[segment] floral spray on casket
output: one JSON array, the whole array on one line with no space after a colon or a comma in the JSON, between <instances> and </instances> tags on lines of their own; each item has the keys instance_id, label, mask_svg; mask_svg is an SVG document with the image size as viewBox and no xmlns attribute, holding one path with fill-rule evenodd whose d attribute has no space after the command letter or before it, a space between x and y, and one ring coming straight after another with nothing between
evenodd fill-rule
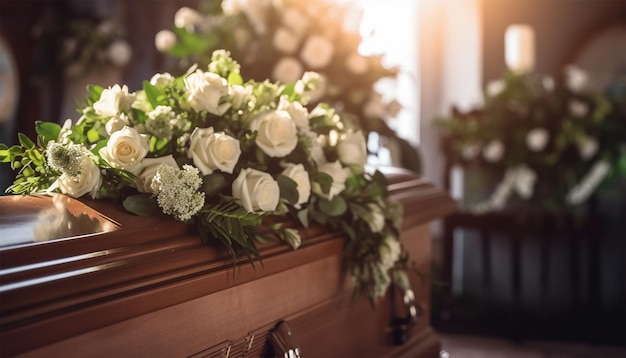
<instances>
[{"instance_id":1,"label":"floral spray on casket","mask_svg":"<svg viewBox=\"0 0 626 358\"><path fill-rule=\"evenodd\" d=\"M14 182L6 191L10 193L23 194L59 192L73 197L112 198L121 202L125 209L139 215L155 215L161 212L195 226L200 237L207 242L218 240L227 248L234 260L242 253L252 260L261 258L256 244L278 239L297 249L301 240L298 230L279 219L288 217L306 227L313 223L344 231L346 239L345 256L357 295L366 295L373 304L383 295L392 280L406 287L407 254L399 240L402 207L389 199L385 177L378 171L371 173L365 170L366 155L365 140L360 129L348 126L333 109L323 103L308 111L306 105L319 80L317 73L307 72L295 83L281 85L267 81L243 81L239 65L225 50L216 50L206 68L192 67L181 77L160 73L145 81L141 90L132 93L127 86L116 85L106 88L90 85L81 116L75 124L70 119L62 126L48 122L36 122L37 142L18 133L19 145L9 146L0 143L0 160L18 171Z\"/></svg>"}]
</instances>

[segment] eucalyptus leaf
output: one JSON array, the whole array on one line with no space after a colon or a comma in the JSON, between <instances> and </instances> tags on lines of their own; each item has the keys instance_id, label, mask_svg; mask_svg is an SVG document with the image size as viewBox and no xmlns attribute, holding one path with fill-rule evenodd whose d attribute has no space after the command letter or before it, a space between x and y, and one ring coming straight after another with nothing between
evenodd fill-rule
<instances>
[{"instance_id":1,"label":"eucalyptus leaf","mask_svg":"<svg viewBox=\"0 0 626 358\"><path fill-rule=\"evenodd\" d=\"M137 215L142 216L152 216L158 213L159 208L156 199L150 194L138 194L127 197L123 202L123 207L128 211Z\"/></svg>"},{"instance_id":2,"label":"eucalyptus leaf","mask_svg":"<svg viewBox=\"0 0 626 358\"><path fill-rule=\"evenodd\" d=\"M335 217L341 215L345 213L347 209L347 204L343 197L339 196L334 196L331 201L323 199L319 201L319 207L322 212L329 216Z\"/></svg>"},{"instance_id":3,"label":"eucalyptus leaf","mask_svg":"<svg viewBox=\"0 0 626 358\"><path fill-rule=\"evenodd\" d=\"M220 193L222 189L228 185L228 183L224 176L216 172L212 173L212 174L208 175L203 178L203 183L201 189L206 195L207 197L211 197L216 195Z\"/></svg>"},{"instance_id":4,"label":"eucalyptus leaf","mask_svg":"<svg viewBox=\"0 0 626 358\"><path fill-rule=\"evenodd\" d=\"M47 122L37 121L35 124L36 132L43 138L44 144L50 141L56 140L58 139L61 128L59 124L52 122Z\"/></svg>"},{"instance_id":5,"label":"eucalyptus leaf","mask_svg":"<svg viewBox=\"0 0 626 358\"><path fill-rule=\"evenodd\" d=\"M297 216L300 222L305 228L309 226L308 209L304 209L299 211L298 210Z\"/></svg>"},{"instance_id":6,"label":"eucalyptus leaf","mask_svg":"<svg viewBox=\"0 0 626 358\"><path fill-rule=\"evenodd\" d=\"M318 172L315 176L315 177L314 181L318 183L319 184L321 189L324 194L328 194L330 191L333 181L334 181L332 177L326 173L322 172Z\"/></svg>"},{"instance_id":7,"label":"eucalyptus leaf","mask_svg":"<svg viewBox=\"0 0 626 358\"><path fill-rule=\"evenodd\" d=\"M280 197L285 200L292 204L296 204L299 198L299 194L297 188L297 183L290 178L282 174L277 176L276 180L278 183L280 191Z\"/></svg>"}]
</instances>

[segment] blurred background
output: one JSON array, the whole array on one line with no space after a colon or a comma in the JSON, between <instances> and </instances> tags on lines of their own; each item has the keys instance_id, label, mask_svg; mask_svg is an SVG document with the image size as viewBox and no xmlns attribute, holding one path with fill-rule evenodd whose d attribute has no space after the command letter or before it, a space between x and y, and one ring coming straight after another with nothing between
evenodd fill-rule
<instances>
[{"instance_id":1,"label":"blurred background","mask_svg":"<svg viewBox=\"0 0 626 358\"><path fill-rule=\"evenodd\" d=\"M259 80L272 77L286 82L310 69L326 75L327 85L323 98L367 129L371 164L400 166L415 172L449 192L460 203L460 212L433 224L434 239L431 320L441 334L483 335L512 341L540 340L626 347L626 184L625 180L626 2L622 0L447 0L225 1L227 8L220 1L144 0L0 0L0 143L16 144L18 131L35 139L34 121L78 121L77 104L86 97L86 85L126 84L132 92L158 72L183 73L192 63L202 63L214 48L228 48L240 62L259 71L242 74ZM4 192L15 176L7 165L0 166L0 188Z\"/></svg>"}]
</instances>

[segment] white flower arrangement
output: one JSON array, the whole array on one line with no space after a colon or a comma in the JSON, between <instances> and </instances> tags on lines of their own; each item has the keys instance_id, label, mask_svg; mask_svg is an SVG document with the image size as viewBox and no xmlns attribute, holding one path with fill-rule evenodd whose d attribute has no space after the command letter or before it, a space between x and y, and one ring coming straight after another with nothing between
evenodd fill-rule
<instances>
[{"instance_id":1,"label":"white flower arrangement","mask_svg":"<svg viewBox=\"0 0 626 358\"><path fill-rule=\"evenodd\" d=\"M357 291L375 302L395 278L405 283L404 271L407 267L407 256L399 240L402 208L388 197L385 177L379 171L369 172L364 169L365 140L359 129L351 127L329 106L320 103L311 112L306 107L310 92L316 90L316 76L306 75L294 87L271 82L243 81L238 63L224 50L216 50L207 68L193 67L179 78L163 72L143 82L143 89L133 92L125 86L115 85L108 88L90 86L81 117L74 123L68 119L63 127L51 122L37 122L38 139L34 141L18 133L19 144L10 147L0 143L0 162L8 163L19 173L7 192L18 194L59 192L73 197L112 198L120 201L125 209L139 215L167 215L195 226L200 237L207 242L218 241L224 244L234 259L242 253L252 259L260 257L256 244L276 239L297 248L302 243L296 225L307 226L317 224L343 231L347 239L345 257ZM292 219L294 225L286 225L284 217Z\"/></svg>"},{"instance_id":2,"label":"white flower arrangement","mask_svg":"<svg viewBox=\"0 0 626 358\"><path fill-rule=\"evenodd\" d=\"M312 71L318 75L317 91L310 93L309 110L319 103L327 103L341 114L345 122L362 130L367 140L369 133L374 132L400 144L402 166L419 172L419 158L416 150L405 140L399 137L389 125L388 120L396 117L402 106L396 99L383 97L375 87L381 81L395 81L401 73L398 68L383 65L382 55L363 55L358 51L363 39L358 29L363 12L356 4L340 3L329 0L299 1L291 0L274 1L266 0L221 0L217 1L201 1L196 9L185 7L179 9L175 15L172 29L160 30L155 37L156 48L161 52L179 60L184 70L191 63L205 64L209 59L209 55L215 48L222 48L231 52L234 59L243 65L242 73L244 77L260 81L267 79L285 84L294 83ZM357 20L347 27L347 19Z\"/></svg>"},{"instance_id":3,"label":"white flower arrangement","mask_svg":"<svg viewBox=\"0 0 626 358\"><path fill-rule=\"evenodd\" d=\"M547 210L577 210L603 183L626 174L626 99L622 92L592 93L584 89L587 75L580 69L570 65L565 67L563 73L555 77L507 72L504 78L490 83L486 86L482 105L463 113L453 108L452 114L447 117L436 118L434 123L441 131L443 151L450 163L458 164L481 171L485 178L493 176L502 179L495 187L491 196L484 201L476 204L468 203L471 209L483 212L527 207L531 205Z\"/></svg>"}]
</instances>

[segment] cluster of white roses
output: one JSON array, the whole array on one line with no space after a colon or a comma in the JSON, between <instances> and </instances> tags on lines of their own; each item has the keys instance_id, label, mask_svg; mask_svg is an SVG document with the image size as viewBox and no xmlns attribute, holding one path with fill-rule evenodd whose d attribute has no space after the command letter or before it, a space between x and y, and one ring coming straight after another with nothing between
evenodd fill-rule
<instances>
[{"instance_id":1,"label":"cluster of white roses","mask_svg":"<svg viewBox=\"0 0 626 358\"><path fill-rule=\"evenodd\" d=\"M343 119L327 104L319 104L310 110L305 106L320 80L316 73L306 73L293 85L252 81L244 82L239 72L239 65L224 49L213 52L212 62L204 70L194 66L182 76L160 73L145 81L141 90L133 92L127 86L91 87L80 119L74 124L68 119L63 127L52 123L38 125L40 148L22 135L20 139L21 146L8 147L0 144L0 159L22 169L10 191L17 193L58 192L78 198L89 194L92 198L111 197L120 200L128 211L147 216L153 212L144 209L148 206L184 222L195 223L203 240L217 239L229 245L229 251L235 256L234 242L249 255L258 255L254 241L261 237L254 229L267 217L287 215L305 225L312 222L344 230L353 242L353 251L348 254L356 286L374 300L384 293L391 280L389 272L400 260L402 249L398 240L401 212L397 204L386 198L386 183L382 174L365 172L367 153L364 135L359 129L345 125ZM296 248L301 244L297 229L271 223L268 227L277 238Z\"/></svg>"},{"instance_id":2,"label":"cluster of white roses","mask_svg":"<svg viewBox=\"0 0 626 358\"><path fill-rule=\"evenodd\" d=\"M359 30L363 10L354 4L336 2L327 0L304 1L288 0L221 0L219 8L206 13L187 7L179 8L174 17L174 31L167 29L159 31L155 37L155 46L160 51L185 60L201 61L202 55L214 50L210 46L225 48L232 52L235 59L247 66L247 76L256 80L269 79L283 83L294 83L308 71L314 71L321 75L321 84L312 95L311 101L328 103L362 120L373 120L396 116L402 108L398 101L385 99L373 86L381 79L396 79L397 70L385 68L382 64L380 56L365 56L358 51L362 40Z\"/></svg>"},{"instance_id":3,"label":"cluster of white roses","mask_svg":"<svg viewBox=\"0 0 626 358\"><path fill-rule=\"evenodd\" d=\"M483 163L484 167L503 168L504 177L487 200L476 205L473 209L479 211L500 210L504 208L512 194L517 193L522 200L531 199L535 190L542 185L541 180L551 183L561 180L568 189L560 200L569 205L576 205L585 202L611 170L607 159L616 154L609 151L619 147L618 136L607 136L616 124L607 123L613 107L601 94L589 93L585 88L587 76L583 70L569 64L564 69L559 88L552 76L519 75L511 74L506 78L491 82L486 88L483 106L452 119L442 118L436 123L445 130L444 135L449 136L450 154L458 155L456 160L466 163ZM600 136L610 137L609 143L601 143ZM552 169L556 170L555 175L548 174ZM586 168L582 176L579 168ZM571 183L572 178L576 178L579 182Z\"/></svg>"}]
</instances>

